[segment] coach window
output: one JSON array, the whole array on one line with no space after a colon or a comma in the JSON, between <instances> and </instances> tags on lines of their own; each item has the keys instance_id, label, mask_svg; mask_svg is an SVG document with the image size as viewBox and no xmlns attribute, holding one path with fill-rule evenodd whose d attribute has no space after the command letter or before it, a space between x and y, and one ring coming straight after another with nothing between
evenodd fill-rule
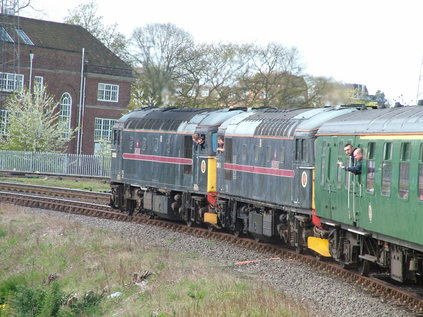
<instances>
[{"instance_id":1,"label":"coach window","mask_svg":"<svg viewBox=\"0 0 423 317\"><path fill-rule=\"evenodd\" d=\"M406 142L408 143L402 143L401 146L401 153L400 162L399 169L400 167L399 176L399 187L398 192L400 197L404 199L408 199L409 191L409 163L411 151L410 143Z\"/></svg>"},{"instance_id":2,"label":"coach window","mask_svg":"<svg viewBox=\"0 0 423 317\"><path fill-rule=\"evenodd\" d=\"M375 146L376 148L375 142L369 142L368 145L367 149L367 153L366 172L367 170L366 179L366 192L372 194L374 193L375 168Z\"/></svg>"},{"instance_id":3,"label":"coach window","mask_svg":"<svg viewBox=\"0 0 423 317\"><path fill-rule=\"evenodd\" d=\"M322 153L321 172L321 185L324 185L325 183L326 174L326 170L329 170L329 168L326 168L330 159L330 148L328 147L326 142L323 142L322 147Z\"/></svg>"},{"instance_id":4,"label":"coach window","mask_svg":"<svg viewBox=\"0 0 423 317\"><path fill-rule=\"evenodd\" d=\"M337 175L337 187L340 188L342 183L342 176L344 173L344 169L342 169L338 164ZM338 147L338 161L342 161L344 154L344 146L342 141L340 141Z\"/></svg>"},{"instance_id":5,"label":"coach window","mask_svg":"<svg viewBox=\"0 0 423 317\"><path fill-rule=\"evenodd\" d=\"M382 178L381 195L386 196L390 196L391 188L391 182L392 166L391 162L392 156L392 143L390 142L386 142L388 143L384 143L383 157L382 170Z\"/></svg>"},{"instance_id":6,"label":"coach window","mask_svg":"<svg viewBox=\"0 0 423 317\"><path fill-rule=\"evenodd\" d=\"M419 169L418 188L418 192L419 200L422 201L423 201L423 143L420 144L419 163Z\"/></svg>"}]
</instances>

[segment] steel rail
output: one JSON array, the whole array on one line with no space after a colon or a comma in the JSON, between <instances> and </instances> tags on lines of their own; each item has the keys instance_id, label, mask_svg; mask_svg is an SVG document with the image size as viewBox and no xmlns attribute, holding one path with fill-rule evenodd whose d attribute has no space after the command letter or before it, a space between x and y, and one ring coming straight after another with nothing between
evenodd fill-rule
<instances>
[{"instance_id":1,"label":"steel rail","mask_svg":"<svg viewBox=\"0 0 423 317\"><path fill-rule=\"evenodd\" d=\"M334 263L321 261L310 255L300 254L280 246L258 242L251 239L237 237L230 234L217 231L211 231L205 228L195 227L190 227L183 224L171 222L164 220L150 218L145 215L135 215L131 217L126 214L116 211L107 205L61 199L54 197L50 197L0 191L0 202L36 208L48 209L70 213L92 216L118 221L131 222L141 224L152 225L195 236L222 241L249 249L265 253L270 255L279 257L283 260L289 259L304 263L317 270L327 272L343 279L348 282L358 285L362 288L367 290L373 294L385 297L395 301L399 304L419 314L423 313L423 298L418 297L386 282L376 279L362 276L355 272L345 269Z\"/></svg>"}]
</instances>

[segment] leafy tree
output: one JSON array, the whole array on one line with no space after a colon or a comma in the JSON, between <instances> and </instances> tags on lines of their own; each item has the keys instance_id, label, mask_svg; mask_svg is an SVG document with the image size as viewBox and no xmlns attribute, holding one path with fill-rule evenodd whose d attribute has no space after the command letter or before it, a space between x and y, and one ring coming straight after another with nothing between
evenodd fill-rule
<instances>
[{"instance_id":1,"label":"leafy tree","mask_svg":"<svg viewBox=\"0 0 423 317\"><path fill-rule=\"evenodd\" d=\"M103 17L98 15L97 10L98 10L98 6L95 0L91 0L86 4L79 4L74 10L68 10L68 15L65 19L65 23L79 25L86 29L88 31L114 53L130 64L132 61L131 57L127 49L127 41L124 35L118 31L118 24L115 23L111 25L105 25L101 22Z\"/></svg>"},{"instance_id":2,"label":"leafy tree","mask_svg":"<svg viewBox=\"0 0 423 317\"><path fill-rule=\"evenodd\" d=\"M385 95L382 91L378 90L377 90L375 94L371 99L376 102L378 106L384 108L388 106L389 104L388 100L386 99Z\"/></svg>"},{"instance_id":3,"label":"leafy tree","mask_svg":"<svg viewBox=\"0 0 423 317\"><path fill-rule=\"evenodd\" d=\"M67 127L68 122L61 121L58 105L51 96L47 95L44 87L33 94L27 90L22 90L11 96L5 103L5 108L8 112L7 136L0 142L0 149L21 151L44 152L62 151L66 149L66 145L73 136L75 130Z\"/></svg>"}]
</instances>

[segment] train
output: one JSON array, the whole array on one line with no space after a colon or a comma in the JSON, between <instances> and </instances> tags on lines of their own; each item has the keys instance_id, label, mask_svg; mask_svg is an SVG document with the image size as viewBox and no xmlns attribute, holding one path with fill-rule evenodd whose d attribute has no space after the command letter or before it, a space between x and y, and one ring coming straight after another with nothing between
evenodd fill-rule
<instances>
[{"instance_id":1,"label":"train","mask_svg":"<svg viewBox=\"0 0 423 317\"><path fill-rule=\"evenodd\" d=\"M246 235L258 240L285 244L300 252L310 251L321 259L332 258L343 266L356 269L363 275L376 271L388 274L395 281L421 283L423 268L423 107L415 106L378 109L367 109L362 107L339 106L320 108L195 108L142 108L126 114L116 122L112 130L111 206L129 214L144 213L148 216L183 222L190 226L204 226L214 230L222 230L238 235ZM361 173L352 173L341 167L355 164L343 151L347 145L362 150Z\"/></svg>"}]
</instances>

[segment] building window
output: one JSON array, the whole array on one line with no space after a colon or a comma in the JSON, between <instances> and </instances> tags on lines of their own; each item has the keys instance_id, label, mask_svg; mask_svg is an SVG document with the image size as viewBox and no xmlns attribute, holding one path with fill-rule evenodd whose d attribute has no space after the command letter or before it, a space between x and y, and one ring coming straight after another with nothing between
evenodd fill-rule
<instances>
[{"instance_id":1,"label":"building window","mask_svg":"<svg viewBox=\"0 0 423 317\"><path fill-rule=\"evenodd\" d=\"M119 92L119 86L110 84L99 83L98 86L98 101L105 101L118 102Z\"/></svg>"},{"instance_id":2,"label":"building window","mask_svg":"<svg viewBox=\"0 0 423 317\"><path fill-rule=\"evenodd\" d=\"M42 90L43 86L43 76L35 76L34 79L34 87L33 85L34 92L40 92Z\"/></svg>"},{"instance_id":3,"label":"building window","mask_svg":"<svg viewBox=\"0 0 423 317\"><path fill-rule=\"evenodd\" d=\"M112 136L112 130L113 126L117 120L113 119L97 118L95 118L94 138L94 142L99 142L103 140L108 141L110 141Z\"/></svg>"},{"instance_id":4,"label":"building window","mask_svg":"<svg viewBox=\"0 0 423 317\"><path fill-rule=\"evenodd\" d=\"M23 88L23 83L24 77L22 74L18 74L10 73L0 72L0 91L11 92L19 90Z\"/></svg>"},{"instance_id":5,"label":"building window","mask_svg":"<svg viewBox=\"0 0 423 317\"><path fill-rule=\"evenodd\" d=\"M29 45L34 45L34 44L24 31L20 29L16 29L16 31L19 36L22 40L23 43Z\"/></svg>"},{"instance_id":6,"label":"building window","mask_svg":"<svg viewBox=\"0 0 423 317\"><path fill-rule=\"evenodd\" d=\"M15 42L13 40L7 32L4 27L0 27L0 41L11 42L11 43Z\"/></svg>"},{"instance_id":7,"label":"building window","mask_svg":"<svg viewBox=\"0 0 423 317\"><path fill-rule=\"evenodd\" d=\"M7 135L8 117L8 111L6 110L0 110L0 135L4 135L3 136Z\"/></svg>"},{"instance_id":8,"label":"building window","mask_svg":"<svg viewBox=\"0 0 423 317\"><path fill-rule=\"evenodd\" d=\"M72 99L69 93L65 92L62 96L60 102L60 108L59 121L64 125L65 129L66 129L62 135L62 138L66 138L65 139L70 137L71 119L71 113Z\"/></svg>"}]
</instances>

